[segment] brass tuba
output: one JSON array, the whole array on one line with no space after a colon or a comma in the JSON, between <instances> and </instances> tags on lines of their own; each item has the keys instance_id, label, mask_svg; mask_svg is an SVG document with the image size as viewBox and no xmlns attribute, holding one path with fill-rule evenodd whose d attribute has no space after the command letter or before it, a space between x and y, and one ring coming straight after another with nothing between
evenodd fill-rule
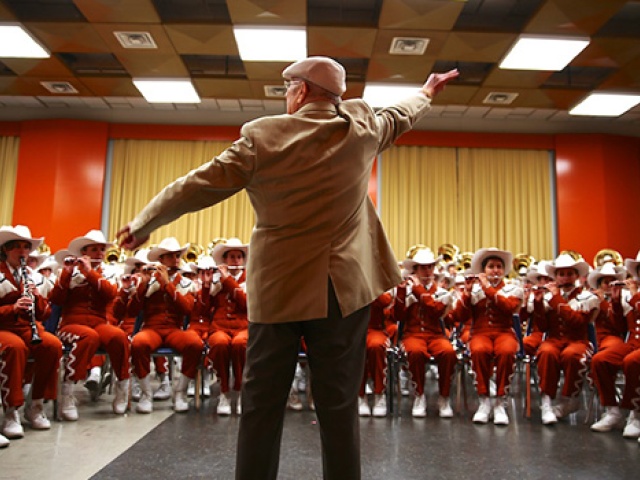
<instances>
[{"instance_id":1,"label":"brass tuba","mask_svg":"<svg viewBox=\"0 0 640 480\"><path fill-rule=\"evenodd\" d=\"M196 263L200 257L204 254L204 249L200 244L190 243L184 256L184 260L188 263Z\"/></svg>"},{"instance_id":2,"label":"brass tuba","mask_svg":"<svg viewBox=\"0 0 640 480\"><path fill-rule=\"evenodd\" d=\"M105 264L124 262L126 256L121 248L114 242L114 245L108 248L105 253L104 262Z\"/></svg>"},{"instance_id":3,"label":"brass tuba","mask_svg":"<svg viewBox=\"0 0 640 480\"><path fill-rule=\"evenodd\" d=\"M573 258L576 262L584 260L583 256L578 252L573 250L562 250L559 255L568 255Z\"/></svg>"},{"instance_id":4,"label":"brass tuba","mask_svg":"<svg viewBox=\"0 0 640 480\"><path fill-rule=\"evenodd\" d=\"M519 253L513 258L512 265L513 266L512 273L511 277L517 277L522 275L520 271L523 267L525 270L525 274L528 269L535 263L534 257L528 254L524 253Z\"/></svg>"},{"instance_id":5,"label":"brass tuba","mask_svg":"<svg viewBox=\"0 0 640 480\"><path fill-rule=\"evenodd\" d=\"M606 263L610 262L617 266L623 266L623 259L620 253L612 249L603 249L596 253L594 258L593 263L594 268L602 267Z\"/></svg>"},{"instance_id":6,"label":"brass tuba","mask_svg":"<svg viewBox=\"0 0 640 480\"><path fill-rule=\"evenodd\" d=\"M457 270L460 272L463 272L470 269L471 268L471 264L474 253L472 252L464 252L460 254L460 260L457 266Z\"/></svg>"},{"instance_id":7,"label":"brass tuba","mask_svg":"<svg viewBox=\"0 0 640 480\"><path fill-rule=\"evenodd\" d=\"M51 255L51 250L49 246L44 242L37 248L38 253L42 254Z\"/></svg>"},{"instance_id":8,"label":"brass tuba","mask_svg":"<svg viewBox=\"0 0 640 480\"><path fill-rule=\"evenodd\" d=\"M406 258L411 259L414 257L419 250L428 249L429 247L423 244L417 244L412 246L407 250L406 254Z\"/></svg>"},{"instance_id":9,"label":"brass tuba","mask_svg":"<svg viewBox=\"0 0 640 480\"><path fill-rule=\"evenodd\" d=\"M459 257L460 249L457 245L446 243L439 246L438 251L438 256L442 256L442 260L446 265L452 262L457 263Z\"/></svg>"},{"instance_id":10,"label":"brass tuba","mask_svg":"<svg viewBox=\"0 0 640 480\"><path fill-rule=\"evenodd\" d=\"M223 237L216 237L207 245L208 254L211 255L216 245L223 243L223 244L227 242L227 239Z\"/></svg>"}]
</instances>

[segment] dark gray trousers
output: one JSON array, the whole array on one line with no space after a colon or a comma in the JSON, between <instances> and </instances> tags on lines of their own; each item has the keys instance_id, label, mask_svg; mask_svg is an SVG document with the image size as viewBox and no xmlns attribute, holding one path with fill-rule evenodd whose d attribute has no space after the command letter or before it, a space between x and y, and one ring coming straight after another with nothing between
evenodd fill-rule
<instances>
[{"instance_id":1,"label":"dark gray trousers","mask_svg":"<svg viewBox=\"0 0 640 480\"><path fill-rule=\"evenodd\" d=\"M357 480L361 479L359 420L357 409L358 393L364 369L366 335L369 318L369 306L342 318L333 287L330 283L329 288L328 318L278 324L250 324L242 393L242 415L240 420L236 464L236 480L273 480L277 478L285 410L300 350L300 339L304 336L311 375L311 385L321 437L324 480Z\"/></svg>"}]
</instances>

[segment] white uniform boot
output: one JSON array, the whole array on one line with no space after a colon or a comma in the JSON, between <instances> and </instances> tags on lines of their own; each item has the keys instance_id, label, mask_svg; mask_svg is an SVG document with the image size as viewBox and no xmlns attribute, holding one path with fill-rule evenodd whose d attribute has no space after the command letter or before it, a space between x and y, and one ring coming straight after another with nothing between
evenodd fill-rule
<instances>
[{"instance_id":1,"label":"white uniform boot","mask_svg":"<svg viewBox=\"0 0 640 480\"><path fill-rule=\"evenodd\" d=\"M216 410L218 415L231 415L231 405L228 392L226 393L221 393L219 397L219 402Z\"/></svg>"},{"instance_id":2,"label":"white uniform boot","mask_svg":"<svg viewBox=\"0 0 640 480\"><path fill-rule=\"evenodd\" d=\"M628 438L639 438L640 443L640 410L636 410L630 412L626 425L623 432L623 437Z\"/></svg>"},{"instance_id":3,"label":"white uniform boot","mask_svg":"<svg viewBox=\"0 0 640 480\"><path fill-rule=\"evenodd\" d=\"M564 418L570 414L578 411L580 406L578 397L566 397L562 396L559 401L557 405L553 409L554 413L558 419Z\"/></svg>"},{"instance_id":4,"label":"white uniform boot","mask_svg":"<svg viewBox=\"0 0 640 480\"><path fill-rule=\"evenodd\" d=\"M439 418L453 418L453 410L451 406L450 399L449 397L439 396L438 400Z\"/></svg>"},{"instance_id":5,"label":"white uniform boot","mask_svg":"<svg viewBox=\"0 0 640 480\"><path fill-rule=\"evenodd\" d=\"M242 393L238 392L236 403L236 413L237 415L241 415L242 413L242 407L241 394Z\"/></svg>"},{"instance_id":6,"label":"white uniform boot","mask_svg":"<svg viewBox=\"0 0 640 480\"><path fill-rule=\"evenodd\" d=\"M552 401L549 395L543 394L541 401L541 419L543 425L552 425L557 423L557 418L554 412L552 405Z\"/></svg>"},{"instance_id":7,"label":"white uniform boot","mask_svg":"<svg viewBox=\"0 0 640 480\"><path fill-rule=\"evenodd\" d=\"M358 408L359 416L363 417L367 417L371 416L371 410L366 395L363 397L358 397Z\"/></svg>"},{"instance_id":8,"label":"white uniform boot","mask_svg":"<svg viewBox=\"0 0 640 480\"><path fill-rule=\"evenodd\" d=\"M63 419L69 421L74 421L78 420L78 413L76 405L76 400L73 394L74 383L70 381L65 381L62 386L62 389L60 403L60 414Z\"/></svg>"},{"instance_id":9,"label":"white uniform boot","mask_svg":"<svg viewBox=\"0 0 640 480\"><path fill-rule=\"evenodd\" d=\"M45 430L50 429L51 425L44 411L44 399L38 399L36 400L32 400L31 404L25 408L25 417L30 424L32 429L41 430Z\"/></svg>"},{"instance_id":10,"label":"white uniform boot","mask_svg":"<svg viewBox=\"0 0 640 480\"><path fill-rule=\"evenodd\" d=\"M174 408L173 406L175 412L185 412L189 410L189 406L187 393L187 389L189 384L192 379L188 377L183 374L181 374L177 385L175 390L174 403Z\"/></svg>"},{"instance_id":11,"label":"white uniform boot","mask_svg":"<svg viewBox=\"0 0 640 480\"><path fill-rule=\"evenodd\" d=\"M0 435L0 448L4 448L8 446L9 446L10 442L9 439L8 439L1 434Z\"/></svg>"},{"instance_id":12,"label":"white uniform boot","mask_svg":"<svg viewBox=\"0 0 640 480\"><path fill-rule=\"evenodd\" d=\"M494 424L501 426L505 426L509 424L509 418L506 409L506 402L504 397L496 397L495 402L493 410Z\"/></svg>"},{"instance_id":13,"label":"white uniform boot","mask_svg":"<svg viewBox=\"0 0 640 480\"><path fill-rule=\"evenodd\" d=\"M427 403L424 394L420 395L415 396L412 408L412 416L417 418L421 418L426 417L427 413Z\"/></svg>"},{"instance_id":14,"label":"white uniform boot","mask_svg":"<svg viewBox=\"0 0 640 480\"><path fill-rule=\"evenodd\" d=\"M131 399L136 402L140 400L141 394L141 390L138 379L135 377L131 377Z\"/></svg>"},{"instance_id":15,"label":"white uniform boot","mask_svg":"<svg viewBox=\"0 0 640 480\"><path fill-rule=\"evenodd\" d=\"M372 411L372 415L375 417L385 417L387 414L387 407L386 396L383 394L374 394L374 403Z\"/></svg>"},{"instance_id":16,"label":"white uniform boot","mask_svg":"<svg viewBox=\"0 0 640 480\"><path fill-rule=\"evenodd\" d=\"M4 420L2 425L2 429L1 433L8 439L15 439L24 437L24 432L23 428L21 424L20 417L18 410L14 407L8 407L5 411Z\"/></svg>"},{"instance_id":17,"label":"white uniform boot","mask_svg":"<svg viewBox=\"0 0 640 480\"><path fill-rule=\"evenodd\" d=\"M92 367L89 374L83 386L89 391L91 400L96 402L101 392L101 367Z\"/></svg>"},{"instance_id":18,"label":"white uniform boot","mask_svg":"<svg viewBox=\"0 0 640 480\"><path fill-rule=\"evenodd\" d=\"M619 407L615 406L605 407L605 412L602 418L591 426L591 430L597 432L608 432L614 429L623 428L625 421L624 417L620 411Z\"/></svg>"},{"instance_id":19,"label":"white uniform boot","mask_svg":"<svg viewBox=\"0 0 640 480\"><path fill-rule=\"evenodd\" d=\"M150 374L145 377L139 380L141 392L140 398L136 410L139 413L151 413L153 410L153 397L150 379Z\"/></svg>"},{"instance_id":20,"label":"white uniform boot","mask_svg":"<svg viewBox=\"0 0 640 480\"><path fill-rule=\"evenodd\" d=\"M115 385L115 390L114 399L112 405L113 412L117 414L124 414L128 407L128 400L129 386L130 380L126 379L124 380L118 380Z\"/></svg>"},{"instance_id":21,"label":"white uniform boot","mask_svg":"<svg viewBox=\"0 0 640 480\"><path fill-rule=\"evenodd\" d=\"M162 374L160 384L158 388L153 395L153 400L157 400L160 401L169 399L171 396L171 383L168 374L164 373L166 374Z\"/></svg>"},{"instance_id":22,"label":"white uniform boot","mask_svg":"<svg viewBox=\"0 0 640 480\"><path fill-rule=\"evenodd\" d=\"M475 423L479 423L486 424L489 420L492 413L492 409L491 398L487 396L481 396L479 400L479 407L474 416L472 420Z\"/></svg>"}]
</instances>

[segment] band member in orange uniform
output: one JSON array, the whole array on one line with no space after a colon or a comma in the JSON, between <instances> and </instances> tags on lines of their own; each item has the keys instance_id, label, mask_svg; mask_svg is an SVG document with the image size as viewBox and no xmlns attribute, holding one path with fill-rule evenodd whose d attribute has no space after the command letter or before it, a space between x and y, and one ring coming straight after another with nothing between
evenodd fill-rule
<instances>
[{"instance_id":1,"label":"band member in orange uniform","mask_svg":"<svg viewBox=\"0 0 640 480\"><path fill-rule=\"evenodd\" d=\"M532 283L532 288L527 297L525 297L526 304L523 308L528 313L527 326L528 334L523 338L523 343L525 354L532 358L535 357L538 348L543 340L544 333L539 329L538 324L534 319L535 312L534 309L534 297L533 292L540 288L545 288L545 285L553 281L547 272L547 267L552 263L547 261L540 261L537 265L530 270L527 275L528 280Z\"/></svg>"},{"instance_id":2,"label":"band member in orange uniform","mask_svg":"<svg viewBox=\"0 0 640 480\"><path fill-rule=\"evenodd\" d=\"M385 417L387 413L387 406L385 394L385 390L387 363L387 351L391 343L390 339L397 330L390 307L393 301L393 295L389 292L385 292L372 303L366 341L366 355L365 368L359 395L359 416ZM370 377L372 381L374 398L373 409L371 409L366 395L366 383Z\"/></svg>"},{"instance_id":3,"label":"band member in orange uniform","mask_svg":"<svg viewBox=\"0 0 640 480\"><path fill-rule=\"evenodd\" d=\"M187 390L189 381L195 378L203 349L203 343L199 336L193 331L184 330L185 317L189 316L193 310L195 288L194 284L179 273L180 260L188 245L182 246L173 236L162 240L157 247L152 248L147 255L149 262L160 262L155 266L143 267L141 279L129 302L128 315L136 317L141 310L143 314L142 328L134 337L131 344L133 370L139 380L142 394L135 410L140 413L150 413L153 409L153 399L150 380L150 362L152 352L163 346L170 347L182 355L182 373L175 389L174 408L175 412L186 412L188 408Z\"/></svg>"},{"instance_id":4,"label":"band member in orange uniform","mask_svg":"<svg viewBox=\"0 0 640 480\"><path fill-rule=\"evenodd\" d=\"M466 290L455 307L463 309L463 315L472 320L469 345L472 367L476 377L476 386L480 401L479 407L473 418L474 423L487 423L492 416L496 425L509 425L509 418L506 411L505 398L514 369L515 358L518 348L518 342L513 327L513 315L520 310L523 300L523 291L518 285L505 284L504 278L510 271L512 263L512 253L494 248L485 248L477 251L472 258L471 267L471 276L466 277L465 284ZM493 407L490 396L489 385L494 366L496 370L496 398Z\"/></svg>"},{"instance_id":5,"label":"band member in orange uniform","mask_svg":"<svg viewBox=\"0 0 640 480\"><path fill-rule=\"evenodd\" d=\"M71 241L68 248L73 257L67 260L51 293L50 300L52 304L60 305L62 309L62 318L58 331L58 337L64 342L72 346L64 377L61 402L61 415L65 420L74 421L79 419L73 390L74 382L85 379L88 368L98 348L102 347L109 355L114 372L117 378L114 400L112 406L114 413L123 414L128 406L129 375L129 342L125 333L110 322L111 305L117 295L117 286L103 277L101 267L107 246L111 245L100 230L91 230L85 235Z\"/></svg>"},{"instance_id":6,"label":"band member in orange uniform","mask_svg":"<svg viewBox=\"0 0 640 480\"><path fill-rule=\"evenodd\" d=\"M556 423L558 418L562 418L579 409L578 396L582 387L583 376L586 371L586 363L589 352L588 324L594 320L598 313L598 297L576 285L578 278L588 275L588 264L583 260L576 260L568 254L560 254L553 264L547 267L547 271L554 280L543 289L534 291L534 317L541 331L546 332L546 338L539 347L537 356L539 383L542 396L541 412L543 424L548 425ZM554 408L551 404L556 395L562 369L565 377L560 400Z\"/></svg>"},{"instance_id":7,"label":"band member in orange uniform","mask_svg":"<svg viewBox=\"0 0 640 480\"><path fill-rule=\"evenodd\" d=\"M409 369L415 388L415 396L411 413L415 417L425 417L427 413L427 404L424 391L427 360L433 357L437 361L439 377L439 396L438 400L439 416L443 418L449 418L453 416L449 398L452 375L457 361L457 356L450 341L445 334L443 320L452 302L451 294L438 286L439 274L435 273L436 264L439 260L429 248L422 248L415 253L412 258L407 258L403 264L405 270L411 272L407 281L398 287L396 302L394 308L395 318L403 325L401 342L408 356Z\"/></svg>"},{"instance_id":8,"label":"band member in orange uniform","mask_svg":"<svg viewBox=\"0 0 640 480\"><path fill-rule=\"evenodd\" d=\"M244 268L248 251L248 245L242 243L238 238L231 238L224 243L220 243L215 246L212 252L212 256L218 267L220 274L221 291L211 299L213 308L215 308L209 336L209 350L208 357L219 379L221 392L216 412L221 415L231 415L231 405L229 373L232 368L234 377L233 390L239 393L242 385L242 377L245 361L248 336L248 319L245 287L246 281L246 272ZM236 413L241 414L241 403L239 397L236 406Z\"/></svg>"},{"instance_id":9,"label":"band member in orange uniform","mask_svg":"<svg viewBox=\"0 0 640 480\"><path fill-rule=\"evenodd\" d=\"M26 257L42 243L43 238L33 238L28 226L0 226L0 382L2 386L0 393L4 415L0 437L0 447L7 447L10 439L24 437L24 432L17 409L24 403L23 382L32 383L31 392L32 401L25 410L25 417L33 429L42 430L50 428L50 423L44 411L44 400L55 399L57 391L57 376L59 361L63 352L61 342L53 335L45 331L40 322L49 315L49 307L46 300L36 288L27 272ZM25 379L25 370L29 356L34 359L33 379Z\"/></svg>"}]
</instances>

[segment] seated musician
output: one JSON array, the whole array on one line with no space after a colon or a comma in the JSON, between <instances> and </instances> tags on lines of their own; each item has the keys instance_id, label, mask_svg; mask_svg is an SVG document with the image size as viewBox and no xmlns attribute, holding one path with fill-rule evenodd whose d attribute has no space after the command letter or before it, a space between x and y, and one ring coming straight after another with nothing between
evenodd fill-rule
<instances>
[{"instance_id":1,"label":"seated musician","mask_svg":"<svg viewBox=\"0 0 640 480\"><path fill-rule=\"evenodd\" d=\"M140 384L141 394L136 410L140 413L150 413L153 409L153 398L150 375L151 354L160 347L168 347L177 351L182 357L181 375L174 390L174 412L186 412L189 408L187 394L188 385L196 376L203 349L203 342L193 330L183 330L185 318L190 315L194 305L195 285L179 273L180 260L189 245L181 246L175 237L164 238L156 247L151 248L147 256L150 262L159 262L155 266L148 265L143 268L140 281L129 301L128 315L136 316L142 311L143 319L141 330L135 334L131 343L131 353L133 370Z\"/></svg>"},{"instance_id":2,"label":"seated musician","mask_svg":"<svg viewBox=\"0 0 640 480\"><path fill-rule=\"evenodd\" d=\"M28 273L26 262L28 255L42 243L43 238L33 238L28 226L0 226L0 371L2 375L0 393L4 415L0 432L0 447L9 446L9 439L21 438L25 435L17 409L24 404L23 382L31 383L31 403L25 408L25 417L33 429L40 430L50 429L50 424L44 410L44 400L56 399L57 390L58 367L62 352L61 342L53 335L45 331L40 322L49 315L49 307L46 300L36 287ZM29 356L35 361L32 370L33 378L25 378L25 370Z\"/></svg>"},{"instance_id":3,"label":"seated musician","mask_svg":"<svg viewBox=\"0 0 640 480\"><path fill-rule=\"evenodd\" d=\"M438 409L440 418L449 418L453 416L449 398L451 381L457 360L457 356L449 339L445 334L442 320L451 305L452 298L449 292L438 286L439 275L434 272L438 259L428 247L417 251L412 257L405 260L403 266L409 273L408 280L398 287L394 311L395 319L403 325L401 343L407 354L410 374L416 389L411 413L415 417L425 417L427 413L427 404L424 390L427 362L433 357L438 365L438 380L439 386Z\"/></svg>"},{"instance_id":4,"label":"seated musician","mask_svg":"<svg viewBox=\"0 0 640 480\"><path fill-rule=\"evenodd\" d=\"M61 415L64 420L73 421L79 419L73 389L75 382L85 379L89 367L98 348L103 348L109 355L112 367L117 379L112 407L115 414L124 414L128 405L129 375L129 342L125 333L112 324L111 305L117 295L117 286L102 275L102 265L106 249L109 244L100 230L91 230L85 235L71 240L68 249L72 256L67 258L50 296L51 303L60 306L62 310L58 336L64 343L71 345L71 350L67 364L62 387L61 408Z\"/></svg>"},{"instance_id":5,"label":"seated musician","mask_svg":"<svg viewBox=\"0 0 640 480\"><path fill-rule=\"evenodd\" d=\"M553 264L547 267L547 271L554 280L541 289L534 291L534 319L540 330L546 334L546 338L539 347L537 355L539 384L542 395L541 412L543 425L552 425L559 419L579 410L579 396L582 386L583 376L586 371L585 365L589 350L588 326L595 318L598 313L598 297L577 285L578 278L587 276L589 265L583 260L577 260L569 254L560 254ZM556 397L561 371L564 371L564 383L560 399L556 405L552 407L552 400Z\"/></svg>"},{"instance_id":6,"label":"seated musician","mask_svg":"<svg viewBox=\"0 0 640 480\"><path fill-rule=\"evenodd\" d=\"M526 316L526 329L527 333L523 340L525 354L532 358L536 355L538 348L543 340L543 332L539 330L538 323L533 318L535 314L534 309L534 291L540 288L544 288L544 286L552 281L551 277L547 274L547 267L552 263L547 261L542 260L536 265L531 267L527 274L527 278L531 283L531 287L529 293L525 298L525 305L523 305L522 311L526 311L526 315L521 315L521 322Z\"/></svg>"}]
</instances>

